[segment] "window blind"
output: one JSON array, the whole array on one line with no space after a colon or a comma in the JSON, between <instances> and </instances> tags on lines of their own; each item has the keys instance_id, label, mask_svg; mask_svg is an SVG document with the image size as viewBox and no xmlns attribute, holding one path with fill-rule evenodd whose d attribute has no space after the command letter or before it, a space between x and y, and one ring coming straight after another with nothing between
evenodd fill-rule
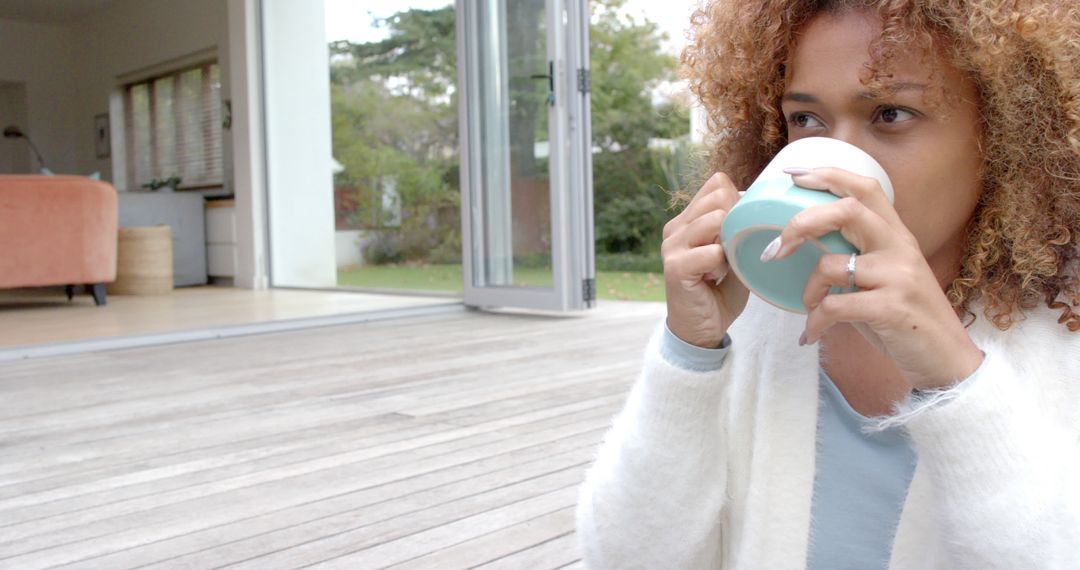
<instances>
[{"instance_id":1,"label":"window blind","mask_svg":"<svg viewBox=\"0 0 1080 570\"><path fill-rule=\"evenodd\" d=\"M177 176L182 177L181 188L215 187L223 185L222 135L221 122L220 73L218 63L210 62L128 85L124 88L128 180L140 187L155 179L159 180Z\"/></svg>"}]
</instances>

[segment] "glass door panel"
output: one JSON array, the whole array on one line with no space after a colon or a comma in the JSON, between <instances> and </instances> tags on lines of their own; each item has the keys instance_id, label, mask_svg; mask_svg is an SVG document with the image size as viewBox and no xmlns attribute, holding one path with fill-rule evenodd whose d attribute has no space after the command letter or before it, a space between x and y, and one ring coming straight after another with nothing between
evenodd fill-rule
<instances>
[{"instance_id":1,"label":"glass door panel","mask_svg":"<svg viewBox=\"0 0 1080 570\"><path fill-rule=\"evenodd\" d=\"M555 310L581 309L590 305L591 243L584 243L582 236L591 235L591 216L580 220L590 186L584 181L579 153L583 152L577 135L583 121L581 100L588 95L573 83L577 68L579 42L572 42L571 23L564 0L459 0L459 82L461 90L462 188L462 220L465 304L480 306L509 306ZM578 226L589 223L588 232Z\"/></svg>"},{"instance_id":2,"label":"glass door panel","mask_svg":"<svg viewBox=\"0 0 1080 570\"><path fill-rule=\"evenodd\" d=\"M552 288L550 202L550 155L548 109L554 98L554 80L547 50L545 0L482 0L477 3L478 43L478 114L479 186L490 189L483 202L481 235L487 236L480 245L483 262L477 265L480 285Z\"/></svg>"}]
</instances>

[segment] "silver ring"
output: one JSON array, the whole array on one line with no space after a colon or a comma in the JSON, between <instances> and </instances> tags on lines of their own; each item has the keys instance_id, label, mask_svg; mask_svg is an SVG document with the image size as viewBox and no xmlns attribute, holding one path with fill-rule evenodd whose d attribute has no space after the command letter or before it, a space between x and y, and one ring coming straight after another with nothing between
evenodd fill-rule
<instances>
[{"instance_id":1,"label":"silver ring","mask_svg":"<svg viewBox=\"0 0 1080 570\"><path fill-rule=\"evenodd\" d=\"M852 253L847 264L846 271L848 278L848 292L853 292L856 290L855 277L856 263L857 253Z\"/></svg>"}]
</instances>

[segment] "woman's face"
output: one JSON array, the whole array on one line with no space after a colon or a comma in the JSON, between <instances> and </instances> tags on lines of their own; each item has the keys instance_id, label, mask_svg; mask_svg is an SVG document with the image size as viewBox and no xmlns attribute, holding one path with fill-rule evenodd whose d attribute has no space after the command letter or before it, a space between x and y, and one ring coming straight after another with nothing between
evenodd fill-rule
<instances>
[{"instance_id":1,"label":"woman's face","mask_svg":"<svg viewBox=\"0 0 1080 570\"><path fill-rule=\"evenodd\" d=\"M788 66L789 78L781 107L788 124L789 141L816 135L843 140L865 150L885 168L895 188L895 207L902 220L918 240L924 255L941 278L949 280L961 260L965 226L973 213L981 190L980 170L978 93L974 81L925 49L899 50L891 65L892 77L888 94L874 99L860 82L869 61L869 45L882 30L877 16L854 10L840 15L823 14L814 18L802 31ZM933 107L927 97L935 80L942 80L949 98L936 97ZM933 64L940 74L933 78Z\"/></svg>"}]
</instances>

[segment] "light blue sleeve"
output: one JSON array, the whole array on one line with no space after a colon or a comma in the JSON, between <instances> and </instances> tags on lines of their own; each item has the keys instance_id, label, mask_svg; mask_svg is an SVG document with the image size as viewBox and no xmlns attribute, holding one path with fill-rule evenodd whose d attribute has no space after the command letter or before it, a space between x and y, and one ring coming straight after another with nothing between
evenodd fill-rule
<instances>
[{"instance_id":1,"label":"light blue sleeve","mask_svg":"<svg viewBox=\"0 0 1080 570\"><path fill-rule=\"evenodd\" d=\"M976 383L985 367L986 360L984 351L984 359L977 369L969 376L947 387L937 389L912 391L910 400L913 411L921 411L935 407L953 399L963 393Z\"/></svg>"},{"instance_id":2,"label":"light blue sleeve","mask_svg":"<svg viewBox=\"0 0 1080 570\"><path fill-rule=\"evenodd\" d=\"M874 425L867 429L871 431L879 431L906 424L924 412L942 406L958 397L977 383L986 368L988 359L984 351L984 360L974 372L969 376L948 387L926 390L913 390L907 399L896 403L892 414L875 419Z\"/></svg>"},{"instance_id":3,"label":"light blue sleeve","mask_svg":"<svg viewBox=\"0 0 1080 570\"><path fill-rule=\"evenodd\" d=\"M726 335L718 348L712 349L703 348L687 343L672 333L665 322L663 334L660 345L661 354L665 360L675 365L688 370L703 372L716 370L722 367L732 342L730 336Z\"/></svg>"}]
</instances>

